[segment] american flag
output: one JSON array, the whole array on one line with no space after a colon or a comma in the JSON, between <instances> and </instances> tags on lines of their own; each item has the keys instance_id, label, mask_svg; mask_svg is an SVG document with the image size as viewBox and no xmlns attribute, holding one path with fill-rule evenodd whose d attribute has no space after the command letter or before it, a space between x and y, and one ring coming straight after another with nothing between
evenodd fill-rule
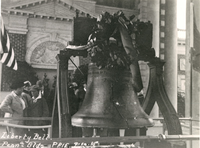
<instances>
[{"instance_id":1,"label":"american flag","mask_svg":"<svg viewBox=\"0 0 200 148\"><path fill-rule=\"evenodd\" d=\"M2 22L1 31L1 35L0 50L0 54L1 56L0 61L7 66L15 70L17 70L18 69L17 62L15 58L14 50L13 49L11 45L8 33L6 29L5 28L4 23L2 17L1 20L1 24Z\"/></svg>"}]
</instances>

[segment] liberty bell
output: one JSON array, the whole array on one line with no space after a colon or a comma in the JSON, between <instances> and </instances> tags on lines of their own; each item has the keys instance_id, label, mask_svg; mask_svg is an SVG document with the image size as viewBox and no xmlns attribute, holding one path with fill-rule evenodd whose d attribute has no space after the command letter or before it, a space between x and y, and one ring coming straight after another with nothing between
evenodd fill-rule
<instances>
[{"instance_id":1,"label":"liberty bell","mask_svg":"<svg viewBox=\"0 0 200 148\"><path fill-rule=\"evenodd\" d=\"M119 129L128 128L133 128L148 127L153 126L153 120L149 118L140 105L135 91L133 90L131 80L131 75L130 71L126 70L122 70L100 69L94 64L90 64L88 70L87 89L86 93L85 98L81 107L76 114L72 115L72 125L80 127L105 128L121 128Z\"/></svg>"}]
</instances>

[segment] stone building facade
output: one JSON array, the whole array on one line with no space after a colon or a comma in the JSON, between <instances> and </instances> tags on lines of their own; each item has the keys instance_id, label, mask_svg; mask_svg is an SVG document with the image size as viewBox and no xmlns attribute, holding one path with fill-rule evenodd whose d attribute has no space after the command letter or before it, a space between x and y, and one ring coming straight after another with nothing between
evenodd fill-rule
<instances>
[{"instance_id":1,"label":"stone building facade","mask_svg":"<svg viewBox=\"0 0 200 148\"><path fill-rule=\"evenodd\" d=\"M74 18L77 17L77 12L79 17L86 17L95 18L104 11L106 11L110 13L114 13L120 10L122 10L125 14L128 17L134 14L136 17L139 13L139 9L129 9L121 8L99 5L94 1L76 0L73 1L69 0L36 0L2 0L2 17L4 21L5 26L8 31L11 43L15 52L15 58L19 61L25 61L32 66L36 73L39 79L43 78L44 73L46 73L49 80L49 84L50 88L53 82L56 73L57 65L56 55L67 46L69 42L73 40L74 30ZM3 94L9 91L9 85L5 82L4 77L8 68L1 64L1 82L0 80L2 94ZM80 57L70 57L77 66L91 62L88 60L90 59ZM72 72L77 68L71 63L69 63L69 72ZM0 99L3 99L4 95L0 95L3 97Z\"/></svg>"}]
</instances>

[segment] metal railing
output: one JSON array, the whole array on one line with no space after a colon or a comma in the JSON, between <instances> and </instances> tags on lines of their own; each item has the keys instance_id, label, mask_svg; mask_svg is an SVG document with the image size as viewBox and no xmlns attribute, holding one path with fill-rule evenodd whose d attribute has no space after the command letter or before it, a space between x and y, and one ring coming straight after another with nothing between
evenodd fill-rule
<instances>
[{"instance_id":1,"label":"metal railing","mask_svg":"<svg viewBox=\"0 0 200 148\"><path fill-rule=\"evenodd\" d=\"M190 130L189 134L192 135L193 131L193 122L199 122L200 124L200 120L195 119L188 117L190 118L179 118L180 121L189 121L189 132ZM163 130L164 132L166 128L165 125L164 118L155 118L152 120L155 120L160 121L163 125ZM182 124L181 124L182 126L184 125ZM199 128L200 130L200 127Z\"/></svg>"},{"instance_id":2,"label":"metal railing","mask_svg":"<svg viewBox=\"0 0 200 148\"><path fill-rule=\"evenodd\" d=\"M189 126L188 126L183 123L181 123L182 128L183 130L183 127L189 128L189 132L188 135L193 137L194 135L193 136L193 131L194 127L195 129L200 131L200 126L196 127L193 126L193 122L198 122L199 124L197 125L200 125L200 120L194 119L190 117L187 117L183 118L179 118L180 121L189 121ZM163 133L164 135L167 130L166 125L164 121L164 118L155 118L152 120L156 120L161 122L163 126L162 125ZM190 148L193 148L193 144L192 139L185 139L190 141ZM198 132L198 135L200 135L200 132Z\"/></svg>"},{"instance_id":3,"label":"metal railing","mask_svg":"<svg viewBox=\"0 0 200 148\"><path fill-rule=\"evenodd\" d=\"M48 134L51 138L52 134L52 126L51 124L47 125L37 126L21 125L4 122L7 121L13 120L17 121L21 121L34 120L40 120L51 121L52 119L52 117L17 117L19 118L13 117L8 117L6 118L0 118L0 126L11 127L16 128L31 129L43 129L47 128L48 130Z\"/></svg>"}]
</instances>

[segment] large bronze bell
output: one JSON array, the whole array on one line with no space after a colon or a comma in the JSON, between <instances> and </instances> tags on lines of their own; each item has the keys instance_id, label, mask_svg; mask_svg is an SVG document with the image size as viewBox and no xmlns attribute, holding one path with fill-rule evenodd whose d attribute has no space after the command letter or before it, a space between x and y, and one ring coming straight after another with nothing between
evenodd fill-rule
<instances>
[{"instance_id":1,"label":"large bronze bell","mask_svg":"<svg viewBox=\"0 0 200 148\"><path fill-rule=\"evenodd\" d=\"M72 120L72 125L80 127L87 127L118 128L135 128L153 126L153 120L149 118L142 108L137 98L136 92L133 91L131 80L131 73L126 70L116 70L98 69L95 64L90 64L89 67L87 85L87 89L86 93L85 98L81 107L76 114L73 115Z\"/></svg>"}]
</instances>

